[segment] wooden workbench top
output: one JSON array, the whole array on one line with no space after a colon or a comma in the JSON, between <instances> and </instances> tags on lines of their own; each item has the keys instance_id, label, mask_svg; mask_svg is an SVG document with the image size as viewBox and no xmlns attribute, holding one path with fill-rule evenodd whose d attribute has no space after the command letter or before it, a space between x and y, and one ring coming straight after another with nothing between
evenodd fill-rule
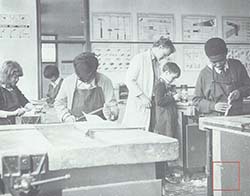
<instances>
[{"instance_id":1,"label":"wooden workbench top","mask_svg":"<svg viewBox=\"0 0 250 196\"><path fill-rule=\"evenodd\" d=\"M250 136L250 115L244 115L240 116L229 116L209 117L201 117L199 120L199 129L201 130L214 129L222 131L234 132L234 133L247 135Z\"/></svg>"},{"instance_id":2,"label":"wooden workbench top","mask_svg":"<svg viewBox=\"0 0 250 196\"><path fill-rule=\"evenodd\" d=\"M119 127L116 123L106 122L101 124L79 123L70 124L24 125L0 126L0 157L12 155L24 155L48 153L49 161L49 170L54 170L74 168L79 168L109 165L145 163L156 162L170 160L174 160L178 158L178 143L176 139L167 137L144 131L140 129L136 128L127 129Z\"/></svg>"}]
</instances>

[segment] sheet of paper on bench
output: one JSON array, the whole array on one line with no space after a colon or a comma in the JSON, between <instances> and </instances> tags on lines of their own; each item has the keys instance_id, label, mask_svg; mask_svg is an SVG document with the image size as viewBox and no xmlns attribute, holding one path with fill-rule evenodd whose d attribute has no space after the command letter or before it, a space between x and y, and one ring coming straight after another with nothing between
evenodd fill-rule
<instances>
[{"instance_id":1,"label":"sheet of paper on bench","mask_svg":"<svg viewBox=\"0 0 250 196\"><path fill-rule=\"evenodd\" d=\"M97 115L94 115L84 114L86 118L87 122L104 122L104 120Z\"/></svg>"}]
</instances>

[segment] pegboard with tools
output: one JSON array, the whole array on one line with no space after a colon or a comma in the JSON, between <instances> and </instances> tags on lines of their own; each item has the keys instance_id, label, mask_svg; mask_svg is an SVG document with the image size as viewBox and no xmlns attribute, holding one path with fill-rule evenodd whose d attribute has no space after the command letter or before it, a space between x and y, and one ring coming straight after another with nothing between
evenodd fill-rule
<instances>
[{"instance_id":1,"label":"pegboard with tools","mask_svg":"<svg viewBox=\"0 0 250 196\"><path fill-rule=\"evenodd\" d=\"M99 43L97 44L92 44L92 50L96 55L98 59L99 63L98 71L102 72L106 72L125 71L129 68L130 61L133 56L133 50L131 45L127 44L108 44L110 45L104 44Z\"/></svg>"}]
</instances>

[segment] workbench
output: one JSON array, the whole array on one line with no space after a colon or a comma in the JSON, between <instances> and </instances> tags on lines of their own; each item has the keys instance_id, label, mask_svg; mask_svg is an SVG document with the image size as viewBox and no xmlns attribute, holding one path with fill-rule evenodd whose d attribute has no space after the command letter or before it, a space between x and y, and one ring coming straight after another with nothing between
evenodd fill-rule
<instances>
[{"instance_id":1,"label":"workbench","mask_svg":"<svg viewBox=\"0 0 250 196\"><path fill-rule=\"evenodd\" d=\"M199 123L199 127L201 131L206 131L207 137L207 145L208 149L207 158L208 190L208 196L249 196L250 190L250 168L249 170L250 160L249 156L250 154L250 115L243 115L245 116L219 117L204 117L200 118Z\"/></svg>"},{"instance_id":2,"label":"workbench","mask_svg":"<svg viewBox=\"0 0 250 196\"><path fill-rule=\"evenodd\" d=\"M46 180L57 177L63 176L62 180L44 184L40 186L38 195L69 196L74 196L78 195L91 196L97 195L108 196L114 195L119 196L161 196L161 180L156 179L155 174L155 162L172 161L178 159L178 140L148 132L140 128L132 128L128 129L120 127L116 123L106 122L97 124L95 123L80 122L71 124L54 124L20 125L0 126L0 158L6 162L11 164L7 167L1 162L0 169L2 177L10 178L21 173L8 174L8 170L18 171L17 167L27 173L29 156L33 156L30 164L41 165L38 160L38 155L47 154L47 167L41 166L39 170L44 172L40 176L39 180ZM22 157L19 162L17 157ZM16 165L16 159L19 164ZM27 164L22 166L23 162ZM31 167L36 168L34 165Z\"/></svg>"},{"instance_id":3,"label":"workbench","mask_svg":"<svg viewBox=\"0 0 250 196\"><path fill-rule=\"evenodd\" d=\"M206 151L206 147L204 145L206 138L205 134L199 131L198 128L197 118L195 114L195 108L191 100L187 102L177 102L178 119L177 136L180 145L179 152L180 155L178 161L178 165L182 167L185 175L191 175L197 172L203 172L205 167L206 159L205 155Z\"/></svg>"}]
</instances>

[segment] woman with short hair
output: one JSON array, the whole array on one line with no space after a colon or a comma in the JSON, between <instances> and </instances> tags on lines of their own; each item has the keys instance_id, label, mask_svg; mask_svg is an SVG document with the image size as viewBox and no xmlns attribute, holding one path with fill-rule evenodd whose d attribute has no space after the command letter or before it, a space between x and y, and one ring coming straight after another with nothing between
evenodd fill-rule
<instances>
[{"instance_id":1,"label":"woman with short hair","mask_svg":"<svg viewBox=\"0 0 250 196\"><path fill-rule=\"evenodd\" d=\"M15 124L15 118L16 116L20 116L34 107L22 93L16 85L19 80L20 79L18 78L23 76L23 72L22 68L19 63L18 63L14 61L6 61L1 65L0 66L0 125Z\"/></svg>"}]
</instances>

